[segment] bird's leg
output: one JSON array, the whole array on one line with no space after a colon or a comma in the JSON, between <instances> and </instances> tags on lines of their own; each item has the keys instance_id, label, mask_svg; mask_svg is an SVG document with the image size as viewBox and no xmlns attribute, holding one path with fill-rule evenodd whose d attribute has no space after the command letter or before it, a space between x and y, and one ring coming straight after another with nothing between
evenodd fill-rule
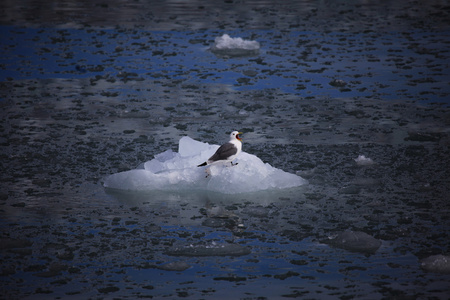
<instances>
[{"instance_id":1,"label":"bird's leg","mask_svg":"<svg viewBox=\"0 0 450 300\"><path fill-rule=\"evenodd\" d=\"M207 178L211 175L210 168L206 168L205 171L206 175L205 178Z\"/></svg>"}]
</instances>

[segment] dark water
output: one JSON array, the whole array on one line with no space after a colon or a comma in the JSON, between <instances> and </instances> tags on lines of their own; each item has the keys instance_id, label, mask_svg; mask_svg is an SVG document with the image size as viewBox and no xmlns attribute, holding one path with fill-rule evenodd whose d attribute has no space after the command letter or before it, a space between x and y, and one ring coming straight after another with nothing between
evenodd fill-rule
<instances>
[{"instance_id":1,"label":"dark water","mask_svg":"<svg viewBox=\"0 0 450 300\"><path fill-rule=\"evenodd\" d=\"M259 41L262 48L258 56L237 58L218 58L208 50L215 38L222 35L225 31L206 29L195 31L153 31L138 29L91 29L20 28L12 26L2 26L3 52L0 63L4 67L0 75L2 81L28 79L93 79L100 78L112 81L136 81L162 79L171 80L174 85L181 87L192 84L208 84L225 85L237 91L275 89L304 98L325 97L353 97L389 100L397 99L418 101L424 103L448 103L450 77L447 66L450 57L448 42L449 30L432 33L424 29L414 29L409 31L377 33L371 30L360 32L258 30L254 29L237 29L226 31L233 36ZM117 89L112 89L108 95L119 97L125 96ZM141 91L140 96L147 97L146 91Z\"/></svg>"},{"instance_id":2,"label":"dark water","mask_svg":"<svg viewBox=\"0 0 450 300\"><path fill-rule=\"evenodd\" d=\"M382 3L361 1L239 2L234 1L190 2L17 1L1 3L0 103L1 107L0 141L2 164L0 201L1 241L1 295L7 299L88 299L109 298L272 299L289 298L312 299L447 299L449 274L422 269L421 260L432 255L449 255L450 119L449 102L449 5L445 2L386 1ZM181 135L211 143L220 143L234 128L245 132L244 150L281 169L308 178L310 185L296 189L229 196L219 194L191 192L110 193L104 190L102 180L110 174L132 169L166 149L175 150ZM219 57L208 50L215 38L225 33L261 42L260 54L246 57ZM368 239L358 241L356 246L378 245L374 249L352 248L337 242L343 231L363 232ZM354 161L360 154L372 159L375 164L360 166Z\"/></svg>"}]
</instances>

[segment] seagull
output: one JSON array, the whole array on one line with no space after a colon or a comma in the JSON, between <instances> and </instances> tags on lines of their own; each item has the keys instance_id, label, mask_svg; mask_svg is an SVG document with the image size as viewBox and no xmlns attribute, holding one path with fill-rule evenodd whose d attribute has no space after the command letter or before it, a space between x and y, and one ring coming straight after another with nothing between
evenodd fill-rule
<instances>
[{"instance_id":1,"label":"seagull","mask_svg":"<svg viewBox=\"0 0 450 300\"><path fill-rule=\"evenodd\" d=\"M205 162L197 166L199 167L221 163L225 163L229 162L233 165L237 165L237 163L233 164L233 160L238 156L242 149L242 140L239 135L243 132L233 131L230 135L230 141L220 146L214 154Z\"/></svg>"}]
</instances>

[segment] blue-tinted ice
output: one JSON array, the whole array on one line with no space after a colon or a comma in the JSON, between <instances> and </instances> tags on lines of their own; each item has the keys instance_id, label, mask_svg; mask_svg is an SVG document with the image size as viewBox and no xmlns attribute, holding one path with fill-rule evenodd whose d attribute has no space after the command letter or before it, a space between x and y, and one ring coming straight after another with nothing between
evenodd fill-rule
<instances>
[{"instance_id":1,"label":"blue-tinted ice","mask_svg":"<svg viewBox=\"0 0 450 300\"><path fill-rule=\"evenodd\" d=\"M204 190L229 194L245 193L273 189L283 189L296 187L304 185L308 182L299 176L275 168L264 162L256 156L243 151L234 162L239 163L235 166L219 164L204 168L196 166L200 163L205 161L216 151L219 146L196 141L186 136L180 139L178 153L168 150L155 156L155 158L143 164L140 168L111 175L106 179L104 186L110 189L132 191L146 191L161 190L172 191L195 190Z\"/></svg>"}]
</instances>

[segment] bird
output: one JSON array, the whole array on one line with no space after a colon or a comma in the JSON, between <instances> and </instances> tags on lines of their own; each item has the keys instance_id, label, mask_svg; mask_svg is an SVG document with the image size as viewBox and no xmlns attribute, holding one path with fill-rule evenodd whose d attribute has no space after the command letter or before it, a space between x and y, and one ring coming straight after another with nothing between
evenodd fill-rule
<instances>
[{"instance_id":1,"label":"bird","mask_svg":"<svg viewBox=\"0 0 450 300\"><path fill-rule=\"evenodd\" d=\"M220 146L214 154L205 162L197 166L199 167L221 163L226 163L230 162L232 166L237 165L237 163L233 164L233 160L239 155L242 149L242 140L239 135L243 132L233 131L230 135L230 141Z\"/></svg>"}]
</instances>

